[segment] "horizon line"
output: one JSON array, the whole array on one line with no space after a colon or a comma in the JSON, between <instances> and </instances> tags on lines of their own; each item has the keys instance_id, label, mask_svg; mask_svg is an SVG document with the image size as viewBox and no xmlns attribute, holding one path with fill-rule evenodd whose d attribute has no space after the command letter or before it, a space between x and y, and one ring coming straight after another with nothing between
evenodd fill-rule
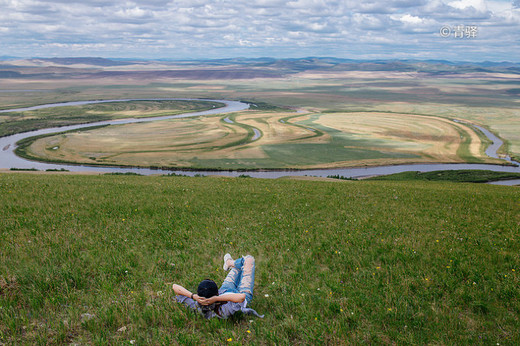
<instances>
[{"instance_id":1,"label":"horizon line","mask_svg":"<svg viewBox=\"0 0 520 346\"><path fill-rule=\"evenodd\" d=\"M471 63L475 64L484 63L501 63L520 64L520 61L504 60L456 60L429 58L430 59L410 58L351 58L332 56L312 56L290 57L259 56L255 57L237 56L221 58L176 58L162 57L154 58L132 57L108 57L91 55L79 56L21 56L1 55L0 61L17 60L22 60L43 59L47 60L56 59L101 59L115 61L160 61L183 62L237 60L276 60L280 61L287 60L324 59L331 59L356 62L398 61L421 62L435 62L458 63Z\"/></svg>"}]
</instances>

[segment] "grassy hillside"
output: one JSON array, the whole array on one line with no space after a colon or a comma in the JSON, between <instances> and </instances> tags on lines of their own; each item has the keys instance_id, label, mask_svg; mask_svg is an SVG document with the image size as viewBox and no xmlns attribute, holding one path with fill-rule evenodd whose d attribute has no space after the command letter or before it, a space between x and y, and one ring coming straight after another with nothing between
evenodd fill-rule
<instances>
[{"instance_id":1,"label":"grassy hillside","mask_svg":"<svg viewBox=\"0 0 520 346\"><path fill-rule=\"evenodd\" d=\"M497 172L485 170L446 170L442 171L423 172L415 171L404 172L387 175L368 178L368 180L378 180L401 181L411 181L415 180L428 181L442 181L461 182L484 183L494 181L520 179L520 173Z\"/></svg>"},{"instance_id":2,"label":"grassy hillside","mask_svg":"<svg viewBox=\"0 0 520 346\"><path fill-rule=\"evenodd\" d=\"M137 176L81 176L9 173L0 176L0 343L45 344L57 343L133 344L233 344L358 343L439 344L513 344L520 339L520 243L520 192L519 188L439 182L332 181L328 182L226 178L147 177ZM204 277L223 281L222 256L227 252L236 255L251 253L257 260L255 298L250 306L266 316L263 320L242 315L227 321L205 321L171 300L173 281L193 290Z\"/></svg>"}]
</instances>

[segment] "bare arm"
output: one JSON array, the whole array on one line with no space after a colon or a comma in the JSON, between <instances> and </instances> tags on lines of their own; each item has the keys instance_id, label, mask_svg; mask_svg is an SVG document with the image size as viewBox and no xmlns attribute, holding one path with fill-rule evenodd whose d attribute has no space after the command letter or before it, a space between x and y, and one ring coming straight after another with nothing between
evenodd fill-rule
<instances>
[{"instance_id":1,"label":"bare arm","mask_svg":"<svg viewBox=\"0 0 520 346\"><path fill-rule=\"evenodd\" d=\"M214 296L210 298L206 298L198 296L197 294L193 294L193 299L200 303L202 305L208 305L212 304L216 302L225 302L232 301L230 302L240 303L244 301L246 296L242 293L231 293L227 294L218 296ZM172 287L176 295L181 295L192 298L192 292L177 284L173 284Z\"/></svg>"},{"instance_id":2,"label":"bare arm","mask_svg":"<svg viewBox=\"0 0 520 346\"><path fill-rule=\"evenodd\" d=\"M182 295L191 298L192 292L191 292L183 287L179 285L175 284L173 284L172 287L176 295Z\"/></svg>"},{"instance_id":3,"label":"bare arm","mask_svg":"<svg viewBox=\"0 0 520 346\"><path fill-rule=\"evenodd\" d=\"M198 294L193 294L188 290L181 286L173 283L172 287L176 295L182 295L191 298L196 301L203 305L208 305L203 303L207 300L203 297L198 296Z\"/></svg>"},{"instance_id":4,"label":"bare arm","mask_svg":"<svg viewBox=\"0 0 520 346\"><path fill-rule=\"evenodd\" d=\"M226 294L209 298L210 303L219 302L226 302L230 301L231 302L240 303L244 301L246 296L245 294L241 293L228 293L230 294Z\"/></svg>"}]
</instances>

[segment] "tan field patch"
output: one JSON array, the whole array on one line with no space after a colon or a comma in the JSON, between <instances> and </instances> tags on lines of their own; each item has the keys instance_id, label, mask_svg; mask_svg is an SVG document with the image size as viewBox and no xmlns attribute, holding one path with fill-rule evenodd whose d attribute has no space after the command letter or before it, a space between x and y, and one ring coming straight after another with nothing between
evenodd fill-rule
<instances>
[{"instance_id":1,"label":"tan field patch","mask_svg":"<svg viewBox=\"0 0 520 346\"><path fill-rule=\"evenodd\" d=\"M290 116L294 116L295 112L287 113L268 113L246 112L236 117L236 122L248 125L256 128L262 132L262 137L258 141L257 145L265 145L270 144L283 143L314 135L313 130L294 125L293 123L307 117L307 115L303 115L285 122L281 122L282 119Z\"/></svg>"},{"instance_id":2,"label":"tan field patch","mask_svg":"<svg viewBox=\"0 0 520 346\"><path fill-rule=\"evenodd\" d=\"M430 162L463 162L458 152L464 138L472 139L468 149L474 157L483 158L480 153L482 144L478 136L467 126L439 117L377 112L327 113L311 118L311 114L298 115L294 113L245 111L232 116L233 124L221 120L230 116L217 116L177 119L153 122L113 126L87 131L52 136L35 141L29 149L32 154L48 159L88 163L117 164L139 166L193 167L193 160L239 160L245 162L269 158L262 146L303 143L325 145L331 143L331 134L326 131L322 134L312 127L312 123L340 131L360 146L345 146L344 148L381 151L391 153L414 154L412 158L360 158L298 166L302 168L330 168L335 167ZM261 131L262 136L252 142L247 142L248 132L244 124ZM308 125L302 125L302 120L309 124L310 119L315 119Z\"/></svg>"},{"instance_id":3,"label":"tan field patch","mask_svg":"<svg viewBox=\"0 0 520 346\"><path fill-rule=\"evenodd\" d=\"M482 144L478 136L466 126L443 118L405 114L401 114L370 112L358 112L354 113L335 113L321 115L316 123L348 133L359 139L376 140L381 140L384 146L391 146L393 150L424 155L445 162L460 162L457 151L461 143L460 129L464 131L471 137L470 153L475 157L483 158L480 153Z\"/></svg>"},{"instance_id":4,"label":"tan field patch","mask_svg":"<svg viewBox=\"0 0 520 346\"><path fill-rule=\"evenodd\" d=\"M350 78L348 79L385 79L389 78L396 79L412 79L420 77L422 74L418 72L403 72L381 71L314 71L308 72L302 72L295 75L294 78L323 79Z\"/></svg>"},{"instance_id":5,"label":"tan field patch","mask_svg":"<svg viewBox=\"0 0 520 346\"><path fill-rule=\"evenodd\" d=\"M281 122L282 118L293 117L296 113L280 113L247 111L234 116L234 124L220 120L227 117L202 117L113 126L93 130L70 133L40 139L33 143L29 149L31 154L49 159L89 163L117 164L143 166L166 166L189 167L191 159L258 159L267 157L262 149L262 145L290 142L316 135L312 129L295 125L291 122L307 118L306 114ZM261 131L261 137L251 143L233 144L247 138L247 130L240 125L248 125ZM308 139L307 142L326 142L329 137L325 134L317 139Z\"/></svg>"},{"instance_id":6,"label":"tan field patch","mask_svg":"<svg viewBox=\"0 0 520 346\"><path fill-rule=\"evenodd\" d=\"M196 118L168 120L148 123L131 124L112 126L94 130L71 133L49 137L36 141L30 148L31 154L51 159L84 162L97 162L148 165L171 163L176 160L180 162L193 157L195 152L200 151L204 154L208 150L207 146L224 146L235 141L239 140L247 135L247 131L237 126L231 126L222 124L219 117L198 117Z\"/></svg>"}]
</instances>

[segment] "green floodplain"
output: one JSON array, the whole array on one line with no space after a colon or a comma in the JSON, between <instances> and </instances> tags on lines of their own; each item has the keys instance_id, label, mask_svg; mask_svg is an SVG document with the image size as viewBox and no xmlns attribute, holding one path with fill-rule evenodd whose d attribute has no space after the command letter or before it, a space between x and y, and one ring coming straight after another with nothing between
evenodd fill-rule
<instances>
[{"instance_id":1,"label":"green floodplain","mask_svg":"<svg viewBox=\"0 0 520 346\"><path fill-rule=\"evenodd\" d=\"M44 128L58 127L77 124L88 123L133 117L138 118L154 117L201 111L224 105L218 102L200 101L165 100L141 100L139 101L117 102L109 103L93 104L78 106L54 107L22 112L14 112L2 113L0 116L0 136L6 136L18 133L36 130Z\"/></svg>"},{"instance_id":2,"label":"green floodplain","mask_svg":"<svg viewBox=\"0 0 520 346\"><path fill-rule=\"evenodd\" d=\"M0 344L440 344L486 344L515 345L520 339L520 245L517 233L520 227L520 192L519 188L461 183L421 181L316 181L281 179L274 180L206 177L91 175L4 173L0 177ZM204 277L223 281L222 257L227 251L236 256L249 253L257 259L255 298L250 306L266 316L262 319L240 316L224 321L204 320L173 301L172 283L179 283L192 290Z\"/></svg>"},{"instance_id":3,"label":"green floodplain","mask_svg":"<svg viewBox=\"0 0 520 346\"><path fill-rule=\"evenodd\" d=\"M217 61L192 61L188 64L171 61L116 62L104 59L102 63L97 59L56 60L42 59L5 62L0 67L0 106L2 110L68 101L122 99L193 98L240 100L250 102L255 112L293 112L297 110L318 114L346 114L359 112L416 115L452 121L455 119L479 125L491 131L503 140L504 144L497 152L502 155L506 154L518 161L520 153L520 120L518 106L520 99L520 66L496 64L468 64L437 61L353 61L323 58L277 60L273 59L237 59ZM174 114L188 110L212 108L211 104L141 101L124 104L109 104L20 112L0 113L0 136L33 129L119 118ZM292 143L265 144L265 149L274 161L287 160L286 152L298 155ZM402 155L390 155L380 148L375 154L372 146L381 144L377 137L360 145L362 153L391 161L403 159ZM234 157L224 158L217 162L201 159L201 155L194 154L192 168L219 166L230 167ZM346 141L329 130L326 135L332 135L331 152L342 148L345 154L356 157L356 152L350 148L344 148ZM467 143L463 143L457 155L464 162L479 162L474 155L468 155ZM337 155L320 152L312 162L324 165L319 159L337 160ZM431 162L453 162L442 158L431 157ZM310 143L302 143L316 150L325 147ZM394 135L407 135L399 129L392 129ZM259 168L271 168L273 162L268 162ZM79 61L84 67L74 66L73 61ZM305 157L287 164L293 166ZM308 126L312 118L299 125ZM396 144L386 140L388 147ZM248 168L238 164L235 168ZM393 164L386 162L374 164Z\"/></svg>"}]
</instances>

